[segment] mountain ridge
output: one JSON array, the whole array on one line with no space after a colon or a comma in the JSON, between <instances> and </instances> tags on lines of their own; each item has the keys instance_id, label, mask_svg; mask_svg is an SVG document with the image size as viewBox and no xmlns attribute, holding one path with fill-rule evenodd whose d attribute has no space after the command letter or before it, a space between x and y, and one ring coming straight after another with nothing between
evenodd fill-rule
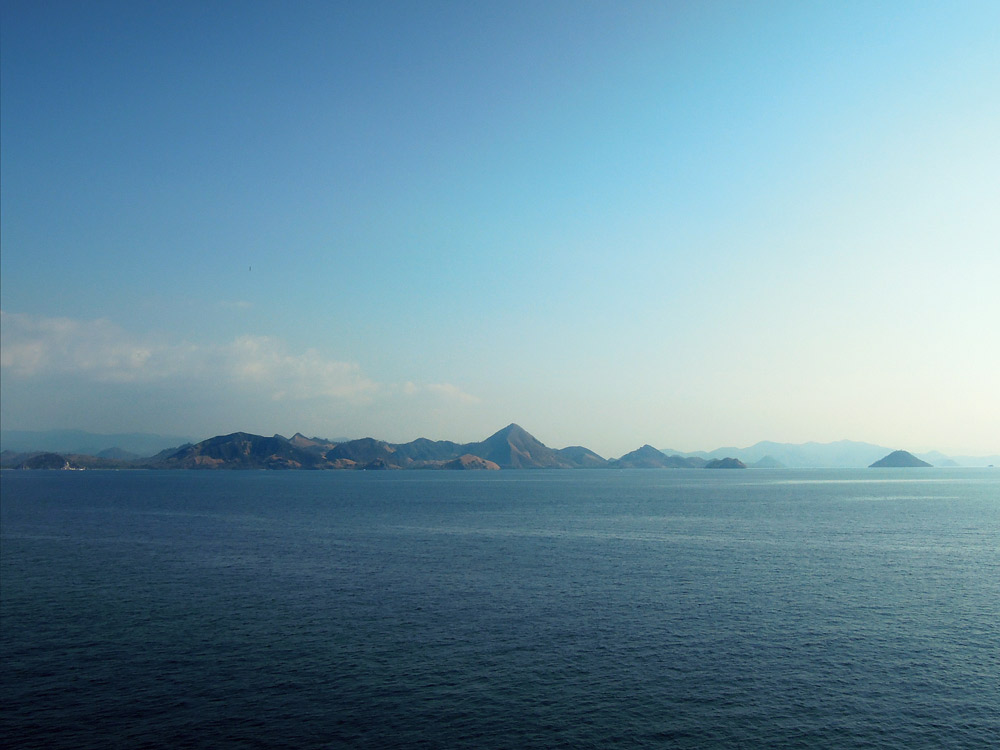
<instances>
[{"instance_id":1,"label":"mountain ridge","mask_svg":"<svg viewBox=\"0 0 1000 750\"><path fill-rule=\"evenodd\" d=\"M189 437L143 433L116 433L104 434L72 429L32 431L28 430L5 430L0 430L0 450L8 450L16 452L49 452L61 454L99 455L101 452L116 449L143 457L150 457L165 449L173 448L191 441Z\"/></svg>"},{"instance_id":2,"label":"mountain ridge","mask_svg":"<svg viewBox=\"0 0 1000 750\"><path fill-rule=\"evenodd\" d=\"M863 468L889 453L890 449L872 444L846 440L828 443L783 444L764 440L745 449L723 448L708 452L661 451L647 444L616 459L607 460L588 448L579 445L556 449L547 446L514 422L481 441L463 444L420 437L407 443L392 443L372 437L333 440L296 433L289 439L279 435L268 437L241 432L215 436L194 444L175 445L143 458L120 446L104 446L87 454L71 450L47 450L44 446L22 451L5 449L0 455L0 465L4 468L57 464L60 456L66 468L325 469L437 469L464 456L475 458L457 462L462 469L491 468L493 464L502 469L635 468L700 468L713 459L734 458L751 468ZM955 466L959 463L938 452L914 455L938 466ZM1000 465L1000 456L961 457L964 466ZM87 435L89 440L103 436L75 431L32 433L21 431L14 435ZM42 453L53 454L45 459L29 460ZM145 436L161 440L164 436Z\"/></svg>"},{"instance_id":3,"label":"mountain ridge","mask_svg":"<svg viewBox=\"0 0 1000 750\"><path fill-rule=\"evenodd\" d=\"M148 468L229 469L345 469L368 470L429 469L469 470L579 468L605 465L606 461L594 452L580 446L559 450L549 448L517 424L512 423L482 441L463 444L419 438L408 443L396 444L370 437L335 443L318 438L307 438L299 432L289 439L278 435L269 438L242 433L219 436L182 448L175 453L160 456Z\"/></svg>"}]
</instances>

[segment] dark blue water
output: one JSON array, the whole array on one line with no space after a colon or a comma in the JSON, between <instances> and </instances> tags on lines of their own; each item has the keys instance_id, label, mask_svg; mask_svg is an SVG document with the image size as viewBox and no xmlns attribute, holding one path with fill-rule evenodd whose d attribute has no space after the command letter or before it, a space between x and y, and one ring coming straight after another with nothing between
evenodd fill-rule
<instances>
[{"instance_id":1,"label":"dark blue water","mask_svg":"<svg viewBox=\"0 0 1000 750\"><path fill-rule=\"evenodd\" d=\"M3 472L0 476L0 736L7 747L70 748L158 747L697 748L712 747L943 748L1000 747L1000 472L964 470L758 471L653 471L450 473Z\"/></svg>"}]
</instances>

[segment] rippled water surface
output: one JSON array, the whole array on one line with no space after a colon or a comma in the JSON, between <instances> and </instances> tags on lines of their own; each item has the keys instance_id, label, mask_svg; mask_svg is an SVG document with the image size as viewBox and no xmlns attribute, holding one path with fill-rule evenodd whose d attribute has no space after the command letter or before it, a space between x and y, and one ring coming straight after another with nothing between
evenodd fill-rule
<instances>
[{"instance_id":1,"label":"rippled water surface","mask_svg":"<svg viewBox=\"0 0 1000 750\"><path fill-rule=\"evenodd\" d=\"M3 472L0 476L0 735L8 747L69 748L152 747L702 748L706 747L953 748L1000 746L1000 472L985 470L423 472Z\"/></svg>"}]
</instances>

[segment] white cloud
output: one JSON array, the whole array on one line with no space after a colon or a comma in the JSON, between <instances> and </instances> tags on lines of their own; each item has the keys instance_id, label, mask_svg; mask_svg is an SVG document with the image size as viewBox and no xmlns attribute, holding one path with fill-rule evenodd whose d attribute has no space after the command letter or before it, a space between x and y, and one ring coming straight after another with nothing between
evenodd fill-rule
<instances>
[{"instance_id":1,"label":"white cloud","mask_svg":"<svg viewBox=\"0 0 1000 750\"><path fill-rule=\"evenodd\" d=\"M290 354L282 342L269 337L242 336L219 350L222 360L226 363L234 380L261 386L270 390L273 400L306 399L320 397L347 400L367 400L379 390L379 386L364 376L357 364L325 359L316 349L309 349L301 354Z\"/></svg>"},{"instance_id":2,"label":"white cloud","mask_svg":"<svg viewBox=\"0 0 1000 750\"><path fill-rule=\"evenodd\" d=\"M169 347L134 340L108 320L79 321L67 318L53 318L0 312L0 366L10 375L24 377L54 374L79 374L99 382L132 382L168 376L189 357L191 346L184 345Z\"/></svg>"},{"instance_id":3,"label":"white cloud","mask_svg":"<svg viewBox=\"0 0 1000 750\"><path fill-rule=\"evenodd\" d=\"M38 378L48 376L69 376L98 383L153 383L172 380L224 382L263 391L273 400L322 398L363 402L379 390L378 384L363 375L358 365L326 358L313 348L298 354L289 352L281 341L267 337L243 336L222 345L200 346L188 343L154 341L134 336L107 320L83 321L0 312L0 364L5 374L18 378Z\"/></svg>"},{"instance_id":4,"label":"white cloud","mask_svg":"<svg viewBox=\"0 0 1000 750\"><path fill-rule=\"evenodd\" d=\"M362 406L378 401L398 403L397 399L428 406L480 403L478 398L449 383L380 384L365 375L358 364L330 359L314 348L293 353L283 341L272 337L245 335L225 343L209 345L165 341L129 333L111 321L103 319L87 321L0 312L0 365L5 376L21 381L36 381L48 378L68 378L76 384L130 384L137 387L186 387L212 393L221 388L251 398L288 404L292 402Z\"/></svg>"}]
</instances>

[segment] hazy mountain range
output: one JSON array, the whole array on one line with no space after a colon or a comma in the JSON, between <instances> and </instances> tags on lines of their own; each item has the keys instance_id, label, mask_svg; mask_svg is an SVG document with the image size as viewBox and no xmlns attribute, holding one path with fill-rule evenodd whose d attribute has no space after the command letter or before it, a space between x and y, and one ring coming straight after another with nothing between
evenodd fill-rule
<instances>
[{"instance_id":1,"label":"hazy mountain range","mask_svg":"<svg viewBox=\"0 0 1000 750\"><path fill-rule=\"evenodd\" d=\"M192 442L191 437L136 433L98 434L77 430L27 431L0 430L0 450L19 452L50 452L102 456L108 451L117 451L118 455L105 457L120 458L123 451L135 458L151 456L165 449Z\"/></svg>"},{"instance_id":2,"label":"hazy mountain range","mask_svg":"<svg viewBox=\"0 0 1000 750\"><path fill-rule=\"evenodd\" d=\"M684 453L645 445L616 459L606 459L582 446L551 449L515 423L511 424L482 441L462 444L421 438L407 443L395 444L373 438L333 440L296 434L290 438L239 433L218 436L193 444L177 437L136 433L101 435L79 431L28 432L7 430L0 433L0 463L5 467L52 468L353 469L411 469L654 468L684 469L720 466L719 459L737 459L723 466L746 465L751 468L857 468L869 466L892 452L891 448L858 442L788 444L761 442L747 448L721 448L711 452ZM1000 464L1000 456L972 457L949 457L936 452L915 455L934 466L983 466Z\"/></svg>"},{"instance_id":3,"label":"hazy mountain range","mask_svg":"<svg viewBox=\"0 0 1000 750\"><path fill-rule=\"evenodd\" d=\"M669 449L660 449L665 454L706 459L732 457L738 458L748 465L770 464L772 468L784 467L791 468L844 468L868 466L894 450L895 448L862 442L843 440L838 442L792 444L763 441L745 448L725 447L709 452L682 452ZM970 456L949 456L937 451L912 454L936 467L1000 465L1000 455L974 457Z\"/></svg>"}]
</instances>

